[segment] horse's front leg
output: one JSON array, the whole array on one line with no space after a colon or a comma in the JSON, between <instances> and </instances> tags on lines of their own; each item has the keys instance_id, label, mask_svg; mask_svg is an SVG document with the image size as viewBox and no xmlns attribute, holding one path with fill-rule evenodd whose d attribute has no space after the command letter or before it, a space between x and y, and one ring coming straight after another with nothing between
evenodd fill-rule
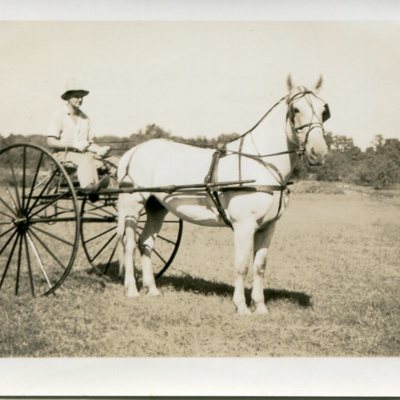
<instances>
[{"instance_id":1,"label":"horse's front leg","mask_svg":"<svg viewBox=\"0 0 400 400\"><path fill-rule=\"evenodd\" d=\"M253 221L247 221L243 222L237 223L234 226L234 245L235 263L236 277L233 300L237 308L239 314L249 314L251 313L246 304L245 293L245 279L247 274L249 263L252 261L253 253L255 224Z\"/></svg>"},{"instance_id":2,"label":"horse's front leg","mask_svg":"<svg viewBox=\"0 0 400 400\"><path fill-rule=\"evenodd\" d=\"M254 252L253 275L253 284L251 296L253 305L255 306L255 312L258 314L267 314L267 308L264 301L264 278L266 266L268 249L270 244L275 227L275 223L274 223L266 229L255 233L254 240Z\"/></svg>"},{"instance_id":3,"label":"horse's front leg","mask_svg":"<svg viewBox=\"0 0 400 400\"><path fill-rule=\"evenodd\" d=\"M140 238L140 242L139 246L141 254L143 281L143 285L149 296L157 296L161 294L156 286L152 264L151 259L151 254L155 245L155 241L160 230L165 217L168 212L165 208L151 209L147 207L147 218L145 226Z\"/></svg>"}]
</instances>

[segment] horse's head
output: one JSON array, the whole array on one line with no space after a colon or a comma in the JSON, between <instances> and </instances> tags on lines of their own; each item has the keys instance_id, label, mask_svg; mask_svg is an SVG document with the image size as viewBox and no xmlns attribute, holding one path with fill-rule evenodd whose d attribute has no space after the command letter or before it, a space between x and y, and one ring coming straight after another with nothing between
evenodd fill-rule
<instances>
[{"instance_id":1,"label":"horse's head","mask_svg":"<svg viewBox=\"0 0 400 400\"><path fill-rule=\"evenodd\" d=\"M290 74L287 81L289 93L286 99L288 108L287 115L287 133L289 141L299 148L300 153L306 153L310 165L320 165L323 163L328 150L324 135L324 128L323 124L330 116L328 104L316 95L322 84L322 76L318 81L313 91L309 90L302 86L293 86Z\"/></svg>"}]
</instances>

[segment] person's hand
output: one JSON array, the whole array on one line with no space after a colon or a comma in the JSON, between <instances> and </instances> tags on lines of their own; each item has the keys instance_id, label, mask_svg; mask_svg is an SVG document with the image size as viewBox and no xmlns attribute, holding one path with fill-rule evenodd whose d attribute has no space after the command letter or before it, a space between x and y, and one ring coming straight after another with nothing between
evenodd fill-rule
<instances>
[{"instance_id":1,"label":"person's hand","mask_svg":"<svg viewBox=\"0 0 400 400\"><path fill-rule=\"evenodd\" d=\"M110 152L111 148L110 146L101 146L103 147L99 147L96 152L98 156L103 157L107 156Z\"/></svg>"},{"instance_id":2,"label":"person's hand","mask_svg":"<svg viewBox=\"0 0 400 400\"><path fill-rule=\"evenodd\" d=\"M91 143L89 147L88 146L88 151L89 151L95 154L99 157L102 158L108 155L111 149L111 147L109 146L101 146L95 143Z\"/></svg>"},{"instance_id":3,"label":"person's hand","mask_svg":"<svg viewBox=\"0 0 400 400\"><path fill-rule=\"evenodd\" d=\"M89 146L89 143L86 141L76 141L74 144L74 148L79 151L82 152L86 151Z\"/></svg>"}]
</instances>

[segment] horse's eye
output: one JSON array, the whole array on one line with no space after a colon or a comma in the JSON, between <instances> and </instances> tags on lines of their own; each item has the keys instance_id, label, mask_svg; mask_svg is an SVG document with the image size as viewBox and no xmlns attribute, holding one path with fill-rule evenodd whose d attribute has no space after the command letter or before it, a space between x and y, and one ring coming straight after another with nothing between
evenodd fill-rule
<instances>
[{"instance_id":1,"label":"horse's eye","mask_svg":"<svg viewBox=\"0 0 400 400\"><path fill-rule=\"evenodd\" d=\"M299 113L300 111L298 108L294 107L293 110L293 114Z\"/></svg>"}]
</instances>

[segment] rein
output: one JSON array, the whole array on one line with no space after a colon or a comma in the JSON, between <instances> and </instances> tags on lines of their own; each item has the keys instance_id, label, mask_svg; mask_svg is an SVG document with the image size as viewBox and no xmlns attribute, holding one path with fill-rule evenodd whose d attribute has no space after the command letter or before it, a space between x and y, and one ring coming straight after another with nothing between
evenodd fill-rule
<instances>
[{"instance_id":1,"label":"rein","mask_svg":"<svg viewBox=\"0 0 400 400\"><path fill-rule=\"evenodd\" d=\"M277 191L280 192L279 204L277 214L268 224L272 223L278 219L282 207L283 199L283 193L292 182L289 182L289 177L285 180L282 176L279 170L275 165L264 160L264 158L288 154L296 154L303 158L306 151L306 146L311 130L317 127L321 127L322 123L313 122L296 127L290 119L292 131L296 133L305 128L309 128L307 132L303 143L292 143L299 147L297 150L289 150L265 154L258 154L242 153L244 139L247 135L251 134L271 112L288 97L284 96L270 108L252 128L233 140L227 141L217 148L213 155L211 166L204 182L206 185L206 191L213 202L220 216L226 225L233 229L232 223L227 216L219 198L219 194L217 190L212 190L208 185L214 182L214 175L220 158L229 155L238 155L239 181L242 181L241 164L241 157L249 158L260 163L269 170L274 172L276 180L278 181L278 185L258 185L244 186L241 184L235 188L233 187L220 189L219 192L235 191L240 190L262 192L272 194ZM289 107L295 100L309 94L316 96L312 91L306 90L302 90L287 100ZM226 149L226 144L239 140L239 151Z\"/></svg>"},{"instance_id":2,"label":"rein","mask_svg":"<svg viewBox=\"0 0 400 400\"><path fill-rule=\"evenodd\" d=\"M297 154L301 156L305 154L305 147L311 130L317 127L321 127L322 123L313 122L296 127L292 126L292 131L297 132L307 127L311 128L307 132L304 143L300 144L291 142L300 148L297 150L290 150L272 153L265 154L261 155L261 154L256 155L242 152L243 140L247 135L251 134L270 113L283 101L288 98L284 95L280 100L275 103L261 118L253 127L241 135L237 138L231 140L224 143L224 147L227 144L240 139L239 151L229 150L225 150L226 153L235 154L246 157L251 158L263 158L277 156L287 154ZM303 97L308 94L311 94L317 97L312 91L308 90L302 90L294 95L287 100L289 105L293 102L299 98Z\"/></svg>"},{"instance_id":3,"label":"rein","mask_svg":"<svg viewBox=\"0 0 400 400\"><path fill-rule=\"evenodd\" d=\"M296 127L290 118L292 132L296 133L301 130L308 127L303 143L296 143L289 138L287 139L299 149L295 150L289 150L265 154L257 154L243 153L242 150L245 137L253 132L270 113L280 104L287 99L289 108L295 100L309 94L318 97L313 92L301 87L299 92L288 99L287 95L283 97L272 106L251 129L234 139L225 142L218 145L213 154L211 164L208 172L204 180L204 189L214 204L220 216L226 225L233 229L233 225L227 216L219 197L220 193L231 191L261 192L273 195L276 192L280 192L278 210L276 215L268 224L275 222L279 217L283 202L283 193L285 190L289 191L288 186L293 183L289 181L289 177L285 180L280 171L275 165L264 160L264 158L288 154L296 154L303 158L306 151L306 146L311 130L317 127L323 127L322 122L313 122ZM277 185L255 185L243 186L249 182L242 181L241 164L241 157L249 158L261 164L273 174L278 183ZM239 173L239 181L238 186L222 187L218 187L218 182L215 181L215 172L217 171L220 158L229 155L238 155ZM239 140L239 151L226 149L226 144ZM121 182L127 177L133 182L128 171L134 152L132 152L128 161L125 174ZM254 147L256 148L255 142Z\"/></svg>"}]
</instances>

